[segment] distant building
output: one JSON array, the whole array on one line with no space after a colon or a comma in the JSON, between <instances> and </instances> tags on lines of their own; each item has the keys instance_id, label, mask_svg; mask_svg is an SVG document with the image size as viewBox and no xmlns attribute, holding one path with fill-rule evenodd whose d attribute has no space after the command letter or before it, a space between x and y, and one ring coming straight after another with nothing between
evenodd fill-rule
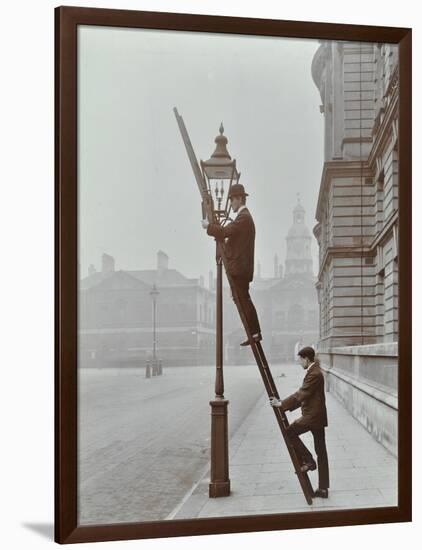
<instances>
[{"instance_id":1,"label":"distant building","mask_svg":"<svg viewBox=\"0 0 422 550\"><path fill-rule=\"evenodd\" d=\"M155 283L159 293L157 300L157 348L164 365L215 365L215 319L216 281L212 271L208 274L209 286L204 288L204 278L187 278L177 270L169 268L169 258L161 249L157 254L156 270L115 270L114 257L103 253L101 270L97 271L92 263L88 269L88 276L80 280L79 305L79 358L81 366L102 366L143 365L151 353L153 336L152 323L152 298L150 293ZM305 223L305 211L299 199L292 213L292 224L286 237L286 254L284 269L276 253L274 257L273 277L263 278L258 267L250 290L257 308L264 337L263 343L267 358L273 363L295 360L298 345L310 345L318 340L318 303L312 264L311 245L313 238ZM223 301L224 363L229 364L255 363L249 347L240 347L240 342L244 340L245 333L224 274Z\"/></svg>"},{"instance_id":2,"label":"distant building","mask_svg":"<svg viewBox=\"0 0 422 550\"><path fill-rule=\"evenodd\" d=\"M305 223L305 210L299 200L293 211L293 222L286 237L286 253L284 273L276 254L274 258L274 277L263 278L259 269L251 287L251 296L256 306L263 334L263 346L268 360L274 363L296 360L295 351L299 343L309 345L317 341L319 333L318 320L318 305L315 276L313 272L311 249L312 235ZM244 338L244 328L240 327L238 315L230 301L229 292L226 288L225 307L225 337L228 341L226 349L226 361L237 363L253 362L254 360L249 348L242 348L238 345Z\"/></svg>"},{"instance_id":3,"label":"distant building","mask_svg":"<svg viewBox=\"0 0 422 550\"><path fill-rule=\"evenodd\" d=\"M183 365L204 363L213 364L215 357L215 293L204 287L202 278L188 278L168 266L169 257L162 251L157 251L157 269L143 270L115 270L114 259L103 253L101 271L97 272L93 266L89 266L89 275L80 281L79 304L79 345L81 366L101 366L144 365L152 350L152 298L150 294L154 283L159 293L157 300L157 345L158 355L163 361L163 365Z\"/></svg>"},{"instance_id":4,"label":"distant building","mask_svg":"<svg viewBox=\"0 0 422 550\"><path fill-rule=\"evenodd\" d=\"M398 319L398 46L392 44L323 41L315 54L312 65L313 79L320 92L322 104L320 108L325 120L324 148L325 160L322 172L314 232L319 244L319 269L317 285L319 298L320 324L319 350L327 376L328 387L374 436L395 454L397 441L397 355Z\"/></svg>"}]
</instances>

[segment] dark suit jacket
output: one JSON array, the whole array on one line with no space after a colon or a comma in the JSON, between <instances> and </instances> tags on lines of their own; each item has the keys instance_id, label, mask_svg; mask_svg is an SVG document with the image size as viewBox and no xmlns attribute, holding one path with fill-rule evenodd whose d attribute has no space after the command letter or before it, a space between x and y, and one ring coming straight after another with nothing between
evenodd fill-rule
<instances>
[{"instance_id":1,"label":"dark suit jacket","mask_svg":"<svg viewBox=\"0 0 422 550\"><path fill-rule=\"evenodd\" d=\"M253 219L248 209L244 208L237 216L235 220L223 227L217 224L212 223L208 224L207 233L221 240L227 239L225 246L226 254L228 262L228 268L231 275L235 277L245 278L249 281L253 281L254 265L254 255L255 227Z\"/></svg>"},{"instance_id":2,"label":"dark suit jacket","mask_svg":"<svg viewBox=\"0 0 422 550\"><path fill-rule=\"evenodd\" d=\"M291 411L296 409L301 405L302 416L294 422L313 428L321 428L328 425L325 399L324 382L324 375L318 363L316 363L307 369L309 369L304 378L302 385L299 390L282 401L282 409Z\"/></svg>"}]
</instances>

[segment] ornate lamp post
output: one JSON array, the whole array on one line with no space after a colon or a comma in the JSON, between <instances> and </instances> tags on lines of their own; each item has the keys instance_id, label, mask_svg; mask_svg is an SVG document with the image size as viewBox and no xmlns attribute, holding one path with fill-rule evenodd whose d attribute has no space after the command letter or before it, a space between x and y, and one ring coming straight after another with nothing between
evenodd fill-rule
<instances>
[{"instance_id":1,"label":"ornate lamp post","mask_svg":"<svg viewBox=\"0 0 422 550\"><path fill-rule=\"evenodd\" d=\"M216 291L216 362L215 399L210 401L211 409L211 477L209 487L209 497L229 496L230 492L230 486L228 458L228 401L224 397L223 358L223 316L222 261L218 242L216 239L216 268L217 272ZM224 129L222 122L219 129L219 135L215 138L216 148L209 160L200 162L205 186L209 194L214 197L215 211L220 224L225 225L229 219L231 207L228 197L230 186L238 182L240 175L237 171L235 159L231 159L227 149L228 139L223 135Z\"/></svg>"}]
</instances>

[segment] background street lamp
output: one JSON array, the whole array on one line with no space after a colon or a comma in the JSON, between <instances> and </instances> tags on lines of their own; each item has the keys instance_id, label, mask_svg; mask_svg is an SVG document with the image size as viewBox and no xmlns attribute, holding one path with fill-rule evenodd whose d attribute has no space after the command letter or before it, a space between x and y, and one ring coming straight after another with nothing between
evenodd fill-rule
<instances>
[{"instance_id":1,"label":"background street lamp","mask_svg":"<svg viewBox=\"0 0 422 550\"><path fill-rule=\"evenodd\" d=\"M223 357L223 316L222 261L219 243L216 238L216 360L215 399L210 401L212 422L211 429L211 477L209 487L209 497L229 496L230 492L230 482L228 468L228 421L227 417L229 401L224 398ZM227 149L228 139L223 135L224 129L222 122L219 129L219 134L215 139L216 147L214 152L207 161L200 161L205 189L211 197L214 195L215 214L219 223L224 226L230 219L231 205L229 199L229 192L232 185L238 183L240 175L237 170L235 159L231 159Z\"/></svg>"},{"instance_id":2,"label":"background street lamp","mask_svg":"<svg viewBox=\"0 0 422 550\"><path fill-rule=\"evenodd\" d=\"M151 361L147 360L146 377L148 377L162 374L162 362L157 357L157 347L156 324L157 298L159 294L155 283L154 282L152 289L149 293L152 299L152 313L153 335L153 347Z\"/></svg>"}]
</instances>

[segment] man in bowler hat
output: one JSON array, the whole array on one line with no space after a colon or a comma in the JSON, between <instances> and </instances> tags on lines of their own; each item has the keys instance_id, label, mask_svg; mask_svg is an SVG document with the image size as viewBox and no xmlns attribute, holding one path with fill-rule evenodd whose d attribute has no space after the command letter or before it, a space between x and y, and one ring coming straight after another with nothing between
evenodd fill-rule
<instances>
[{"instance_id":1,"label":"man in bowler hat","mask_svg":"<svg viewBox=\"0 0 422 550\"><path fill-rule=\"evenodd\" d=\"M209 223L206 219L202 221L202 226L207 230L207 234L213 236L219 240L226 240L225 245L226 256L228 261L228 270L235 286L238 299L246 317L250 331L255 342L262 340L261 330L256 310L249 293L249 284L253 280L254 264L255 225L250 212L246 206L246 197L248 196L242 184L233 184L229 191L229 197L232 209L237 215L234 221L224 226L214 223ZM243 346L250 345L249 339L239 344Z\"/></svg>"},{"instance_id":2,"label":"man in bowler hat","mask_svg":"<svg viewBox=\"0 0 422 550\"><path fill-rule=\"evenodd\" d=\"M311 431L313 437L315 450L317 457L318 467L319 487L314 493L315 497L328 498L329 476L328 461L325 438L325 428L328 424L325 400L324 379L318 360L315 360L315 352L312 347L308 346L298 350L301 366L307 371L300 389L282 401L274 397L270 397L270 404L275 407L280 407L286 411L292 411L301 406L302 416L290 424L286 432L302 464L301 468L303 472L316 469L316 464L311 454L298 435Z\"/></svg>"}]
</instances>

